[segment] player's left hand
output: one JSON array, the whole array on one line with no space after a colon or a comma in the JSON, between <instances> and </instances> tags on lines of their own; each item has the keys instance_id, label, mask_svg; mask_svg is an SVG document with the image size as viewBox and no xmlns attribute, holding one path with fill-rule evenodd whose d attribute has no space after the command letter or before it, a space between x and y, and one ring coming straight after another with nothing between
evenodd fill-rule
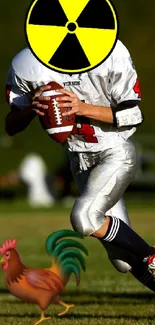
<instances>
[{"instance_id":1,"label":"player's left hand","mask_svg":"<svg viewBox=\"0 0 155 325\"><path fill-rule=\"evenodd\" d=\"M69 116L73 114L80 115L84 116L86 112L86 104L78 98L78 96L74 93L64 89L58 89L57 91L65 95L62 97L57 97L56 99L58 103L57 106L61 108L62 107L71 108L71 110L67 112L63 113L63 116Z\"/></svg>"}]
</instances>

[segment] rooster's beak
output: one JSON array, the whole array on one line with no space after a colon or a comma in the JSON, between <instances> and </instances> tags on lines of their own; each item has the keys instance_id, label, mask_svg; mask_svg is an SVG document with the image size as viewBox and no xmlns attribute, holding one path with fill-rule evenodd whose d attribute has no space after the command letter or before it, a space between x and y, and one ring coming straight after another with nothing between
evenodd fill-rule
<instances>
[{"instance_id":1,"label":"rooster's beak","mask_svg":"<svg viewBox=\"0 0 155 325\"><path fill-rule=\"evenodd\" d=\"M5 258L3 256L0 260L0 264L3 264L5 262Z\"/></svg>"}]
</instances>

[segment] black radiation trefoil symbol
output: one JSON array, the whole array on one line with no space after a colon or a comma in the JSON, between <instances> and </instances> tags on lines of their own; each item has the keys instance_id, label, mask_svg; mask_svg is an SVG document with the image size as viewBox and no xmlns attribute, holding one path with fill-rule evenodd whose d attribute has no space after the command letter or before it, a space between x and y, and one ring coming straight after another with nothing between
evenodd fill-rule
<instances>
[{"instance_id":1,"label":"black radiation trefoil symbol","mask_svg":"<svg viewBox=\"0 0 155 325\"><path fill-rule=\"evenodd\" d=\"M75 20L70 19L70 15L67 0L64 6L65 0L38 0L33 2L27 18L26 26L26 30L28 42L31 49L38 59L45 65L54 70L66 73L76 73L89 70L103 62L111 52L115 45L118 33L118 23L116 11L114 9L109 0L73 0L74 4L73 11L76 6L83 4L82 12L79 7L79 12ZM101 47L106 48L102 56Z\"/></svg>"}]
</instances>

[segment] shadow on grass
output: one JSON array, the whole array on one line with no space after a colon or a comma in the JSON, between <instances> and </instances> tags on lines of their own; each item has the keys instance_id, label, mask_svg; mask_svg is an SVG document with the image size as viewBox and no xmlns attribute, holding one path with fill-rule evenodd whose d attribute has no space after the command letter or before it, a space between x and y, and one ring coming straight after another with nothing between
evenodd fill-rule
<instances>
[{"instance_id":1,"label":"shadow on grass","mask_svg":"<svg viewBox=\"0 0 155 325\"><path fill-rule=\"evenodd\" d=\"M128 320L128 319L137 321L140 320L147 320L149 321L154 320L155 316L155 315L150 316L144 315L140 316L132 315L121 314L113 315L109 314L108 316L107 314L105 315L104 313L99 315L97 313L95 314L76 313L77 314L71 314L65 315L60 318L60 317L56 315L52 315L46 314L46 317L56 318L64 320L63 319L75 320L87 318L94 319L124 319ZM1 317L5 318L6 317L7 319L11 317L15 317L19 319L26 318L34 318L39 319L39 314L34 313L27 315L27 314L7 313L1 313L0 315L0 319Z\"/></svg>"},{"instance_id":2,"label":"shadow on grass","mask_svg":"<svg viewBox=\"0 0 155 325\"><path fill-rule=\"evenodd\" d=\"M97 313L96 315L89 313L91 314L87 314L77 313L79 314L74 314L64 315L63 318L74 319L81 319L85 318L98 319L102 318L105 319L120 319L124 318L124 319L139 320L154 320L155 315L148 317L150 316L143 316L145 315L140 316L130 315L123 314L113 315L105 315L104 313L99 315Z\"/></svg>"},{"instance_id":3,"label":"shadow on grass","mask_svg":"<svg viewBox=\"0 0 155 325\"><path fill-rule=\"evenodd\" d=\"M153 303L155 298L155 294L150 292L146 293L139 292L127 293L118 293L106 292L83 291L79 292L68 292L64 294L61 297L66 301L64 302L68 302L72 301L73 302L77 305L90 305L94 304L101 305L105 304L116 305L121 305L119 304L125 305L132 304L136 305L147 304Z\"/></svg>"},{"instance_id":4,"label":"shadow on grass","mask_svg":"<svg viewBox=\"0 0 155 325\"><path fill-rule=\"evenodd\" d=\"M67 303L73 302L77 305L88 305L95 304L100 305L107 304L116 305L118 304L127 305L131 303L135 305L145 304L149 304L154 302L155 296L155 294L150 292L146 293L139 292L125 293L115 293L108 291L104 292L98 291L89 291L85 290L79 291L74 290L76 291L68 291L65 293L61 294L61 298ZM1 298L1 301L6 303L13 304L23 304L24 302L18 299L13 300L9 299L10 293L5 289L0 289L0 296L1 294L5 295Z\"/></svg>"}]
</instances>

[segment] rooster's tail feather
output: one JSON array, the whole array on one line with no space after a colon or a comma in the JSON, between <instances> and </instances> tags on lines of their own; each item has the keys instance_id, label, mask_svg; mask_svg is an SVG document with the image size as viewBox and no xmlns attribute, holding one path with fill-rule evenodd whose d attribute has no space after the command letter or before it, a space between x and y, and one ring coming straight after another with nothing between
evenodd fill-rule
<instances>
[{"instance_id":1,"label":"rooster's tail feather","mask_svg":"<svg viewBox=\"0 0 155 325\"><path fill-rule=\"evenodd\" d=\"M70 239L64 239L66 240L61 240L61 242L57 243L54 249L53 248L52 256L59 256L59 255L65 248L69 249L67 248L72 247L78 248L84 252L86 254L88 254L87 250L80 242Z\"/></svg>"},{"instance_id":2,"label":"rooster's tail feather","mask_svg":"<svg viewBox=\"0 0 155 325\"><path fill-rule=\"evenodd\" d=\"M70 249L65 251L64 251L59 254L58 258L58 262L66 261L68 259L66 258L71 258L73 262L73 259L77 259L80 263L81 266L84 272L86 269L86 265L85 260L81 253L76 250Z\"/></svg>"},{"instance_id":3,"label":"rooster's tail feather","mask_svg":"<svg viewBox=\"0 0 155 325\"><path fill-rule=\"evenodd\" d=\"M46 241L46 248L49 255L53 255L53 251L55 247L57 240L60 240L61 238L71 236L69 237L83 238L83 236L79 233L75 232L71 230L61 230L57 231L48 236L47 240Z\"/></svg>"},{"instance_id":4,"label":"rooster's tail feather","mask_svg":"<svg viewBox=\"0 0 155 325\"><path fill-rule=\"evenodd\" d=\"M80 265L85 272L86 267L85 260L83 256L79 250L83 252L87 255L88 255L88 251L87 250L82 244L75 240L71 239L66 239L62 240L57 243L57 241L64 237L71 236L71 237L82 238L83 240L83 236L80 234L71 230L59 230L52 234L47 238L46 245L46 249L49 255L53 257L53 261L55 265L56 265L60 268L61 272L61 277L63 278L64 282L67 282L69 277L70 277L71 273L74 273L76 280L77 285L79 285L80 281Z\"/></svg>"},{"instance_id":5,"label":"rooster's tail feather","mask_svg":"<svg viewBox=\"0 0 155 325\"><path fill-rule=\"evenodd\" d=\"M64 279L68 279L68 278L72 272L73 273L74 273L76 281L77 287L80 283L80 268L78 263L75 259L74 262L72 258L68 258L63 261L65 262L62 262L62 266L64 277Z\"/></svg>"}]
</instances>

